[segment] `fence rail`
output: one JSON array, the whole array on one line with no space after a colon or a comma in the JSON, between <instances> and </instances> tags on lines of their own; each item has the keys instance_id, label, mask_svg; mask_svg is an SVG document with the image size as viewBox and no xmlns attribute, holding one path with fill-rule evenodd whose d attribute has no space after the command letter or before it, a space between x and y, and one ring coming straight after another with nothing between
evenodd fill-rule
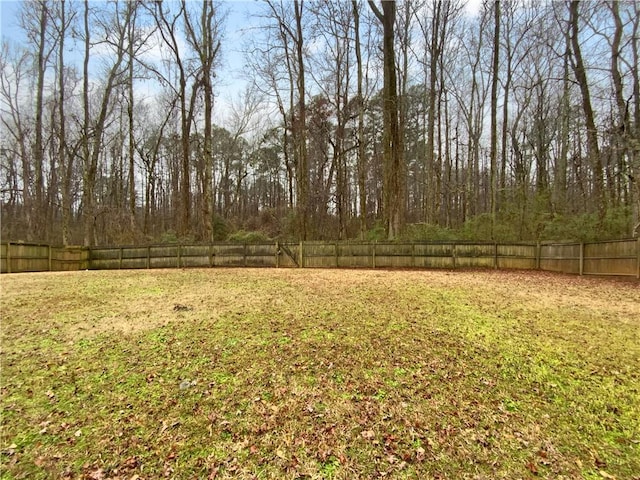
<instances>
[{"instance_id":1,"label":"fence rail","mask_svg":"<svg viewBox=\"0 0 640 480\"><path fill-rule=\"evenodd\" d=\"M470 268L535 269L583 275L608 275L640 277L640 238L592 243L559 243L513 244L447 242L434 243L360 242L318 242L241 244L221 243L205 245L165 245L98 247L56 247L42 244L4 243L0 245L0 269L2 273L95 269L124 269L214 267L388 268Z\"/></svg>"}]
</instances>

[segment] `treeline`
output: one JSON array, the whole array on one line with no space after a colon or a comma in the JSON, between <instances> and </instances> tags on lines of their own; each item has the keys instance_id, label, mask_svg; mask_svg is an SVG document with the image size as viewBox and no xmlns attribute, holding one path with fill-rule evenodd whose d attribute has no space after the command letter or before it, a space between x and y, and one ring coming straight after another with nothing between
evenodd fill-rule
<instances>
[{"instance_id":1,"label":"treeline","mask_svg":"<svg viewBox=\"0 0 640 480\"><path fill-rule=\"evenodd\" d=\"M245 92L224 109L218 100L226 59L239 45L229 45L228 10L238 6L207 1L124 1L37 0L23 2L20 23L25 42L4 38L0 57L2 238L70 244L125 244L182 239L194 241L255 238L322 239L386 238L507 240L612 238L638 234L640 195L640 87L639 75L640 3L632 1L532 2L523 0L483 2L478 12L471 12L462 1L413 0L376 2L268 1L252 4L243 42Z\"/></svg>"}]
</instances>

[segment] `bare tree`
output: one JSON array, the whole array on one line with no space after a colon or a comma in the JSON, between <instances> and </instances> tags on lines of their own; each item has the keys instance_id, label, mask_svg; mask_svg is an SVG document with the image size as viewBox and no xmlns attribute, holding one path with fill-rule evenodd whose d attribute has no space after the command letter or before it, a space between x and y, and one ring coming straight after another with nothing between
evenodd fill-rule
<instances>
[{"instance_id":1,"label":"bare tree","mask_svg":"<svg viewBox=\"0 0 640 480\"><path fill-rule=\"evenodd\" d=\"M462 2L437 0L332 3L274 0L263 3L261 25L250 31L248 76L262 96L247 98L234 114L216 119L217 67L221 57L222 19L218 6L209 0L168 2L114 1L104 3L39 0L26 4L22 26L28 42L2 50L0 80L2 171L2 234L42 241L60 236L65 244L80 238L86 243L132 241L163 234L207 240L224 238L229 228L261 228L294 238L345 238L380 234L367 229L380 220L388 238L398 238L408 221L456 228L468 221L465 232L478 232L479 238L540 238L558 230L563 216L599 214L601 231L590 236L620 234L620 214L628 227L638 226L640 161L639 6L632 2L568 2L536 5L520 0L485 2L477 14L466 13ZM264 121L259 133L246 125L258 110ZM81 52L77 66L68 52L73 48Z\"/></svg>"},{"instance_id":2,"label":"bare tree","mask_svg":"<svg viewBox=\"0 0 640 480\"><path fill-rule=\"evenodd\" d=\"M69 91L67 69L65 65L65 44L69 30L76 14L72 9L68 14L68 8L66 0L60 0L54 17L58 40L58 56L57 60L58 96L57 102L58 114L58 161L62 178L60 196L61 194L62 241L65 246L71 243L71 235L72 199L71 188L74 172L74 163L76 152L67 137L67 122L66 117L67 91Z\"/></svg>"},{"instance_id":3,"label":"bare tree","mask_svg":"<svg viewBox=\"0 0 640 480\"><path fill-rule=\"evenodd\" d=\"M640 9L637 4L632 10L630 6L623 5L629 14L630 25L626 25L620 11L620 2L612 1L606 3L613 19L614 33L610 43L611 55L611 73L615 103L617 108L614 117L612 128L616 150L616 157L623 159L629 157L628 174L633 215L632 226L632 234L635 234L640 225L638 218L638 212L640 212L640 191L637 178L640 173L640 135L640 111L638 93L638 30L640 22L638 15ZM629 103L625 98L625 91L621 67L624 62L631 69L632 93L629 100L635 99L636 122L632 122ZM630 37L625 43L630 44L632 52L630 62L625 60L623 53L623 39L625 35L625 27L631 28Z\"/></svg>"},{"instance_id":4,"label":"bare tree","mask_svg":"<svg viewBox=\"0 0 640 480\"><path fill-rule=\"evenodd\" d=\"M178 4L176 13L170 11L170 7L161 2L155 3L153 14L164 45L168 48L170 56L170 68L174 67L177 71L178 77L178 86L165 76L161 76L163 84L172 90L178 101L180 117L180 134L181 156L179 170L176 177L180 180L175 186L179 187L178 204L178 215L177 222L179 235L184 236L188 234L191 228L191 135L196 106L197 94L200 85L195 79L196 72L190 66L188 53L181 50L180 44L181 34L180 26L187 14L185 0Z\"/></svg>"},{"instance_id":5,"label":"bare tree","mask_svg":"<svg viewBox=\"0 0 640 480\"><path fill-rule=\"evenodd\" d=\"M482 213L483 199L480 188L481 170L480 166L481 142L484 124L484 110L489 89L483 72L484 50L484 39L482 33L487 27L488 17L484 9L476 20L459 23L457 31L458 39L460 43L460 60L453 70L446 72L449 85L464 123L467 137L465 157L466 161L465 183L462 218L463 222L475 215Z\"/></svg>"},{"instance_id":6,"label":"bare tree","mask_svg":"<svg viewBox=\"0 0 640 480\"><path fill-rule=\"evenodd\" d=\"M14 225L21 217L26 240L33 240L33 224L32 220L33 204L31 191L32 183L32 169L30 139L30 133L32 128L31 119L22 108L21 102L30 77L30 59L27 51L12 52L8 44L3 42L0 58L0 81L2 97L2 114L0 118L3 128L2 160L10 163L6 170L16 177L8 186L11 198L15 198L16 207L14 211L17 218L13 219ZM19 159L20 167L13 163Z\"/></svg>"},{"instance_id":7,"label":"bare tree","mask_svg":"<svg viewBox=\"0 0 640 480\"><path fill-rule=\"evenodd\" d=\"M501 13L500 1L496 0L493 4L494 18L494 23L492 61L491 106L490 148L490 205L492 224L492 237L495 233L495 227L497 208L497 182L498 178L497 163L497 147L498 149L497 138L498 129L497 122L497 102L499 71L500 41L500 35Z\"/></svg>"},{"instance_id":8,"label":"bare tree","mask_svg":"<svg viewBox=\"0 0 640 480\"><path fill-rule=\"evenodd\" d=\"M306 104L305 97L306 93L305 80L304 39L302 23L303 0L294 0L295 24L295 33L289 32L290 37L294 40L297 77L296 82L298 101L295 124L297 124L295 139L297 158L297 204L300 239L306 240L308 235L308 212L309 190L309 180L307 150Z\"/></svg>"},{"instance_id":9,"label":"bare tree","mask_svg":"<svg viewBox=\"0 0 640 480\"><path fill-rule=\"evenodd\" d=\"M358 116L357 136L358 152L357 159L358 183L359 201L360 235L361 240L364 240L367 228L367 210L366 177L365 142L364 133L364 118L365 108L363 84L364 80L360 27L361 22L360 17L360 9L357 0L352 0L352 5L354 21L354 37L357 72L357 94Z\"/></svg>"},{"instance_id":10,"label":"bare tree","mask_svg":"<svg viewBox=\"0 0 640 480\"><path fill-rule=\"evenodd\" d=\"M266 4L266 12L263 18L266 22L263 28L267 33L267 43L254 49L253 67L262 80L266 80L267 89L257 84L258 90L274 98L284 126L283 137L283 153L288 174L288 184L290 203L296 209L296 228L299 239L306 239L309 234L308 214L309 194L309 170L307 154L307 119L305 71L305 34L303 26L303 2L296 0L293 5L280 1L268 0ZM295 183L295 202L293 189Z\"/></svg>"},{"instance_id":11,"label":"bare tree","mask_svg":"<svg viewBox=\"0 0 640 480\"><path fill-rule=\"evenodd\" d=\"M372 0L369 0L369 6L383 27L383 51L384 77L383 110L384 114L383 143L384 179L383 186L384 210L384 223L388 238L393 239L398 237L404 228L406 211L404 190L405 186L405 172L403 156L403 140L400 135L399 112L395 50L395 34L396 6L394 1L382 1L382 12Z\"/></svg>"},{"instance_id":12,"label":"bare tree","mask_svg":"<svg viewBox=\"0 0 640 480\"><path fill-rule=\"evenodd\" d=\"M92 118L92 109L89 65L92 43L90 23L90 6L88 0L85 0L83 21L84 28L83 105L84 112L83 135L83 156L84 160L82 201L84 232L84 244L88 246L97 243L95 227L98 213L95 203L95 191L98 165L103 146L105 130L110 112L112 96L117 87L126 83L127 66L125 60L128 49L127 43L129 26L133 19L138 4L133 2L115 3L112 11L103 11L101 16L95 18L94 29L99 29L104 39L103 44L113 52L111 62L106 68L105 80L97 100L98 111L96 116Z\"/></svg>"},{"instance_id":13,"label":"bare tree","mask_svg":"<svg viewBox=\"0 0 640 480\"><path fill-rule=\"evenodd\" d=\"M220 43L216 10L211 0L202 0L199 25L197 29L187 13L185 15L185 22L187 39L196 53L199 61L199 67L196 81L201 86L204 99L204 165L202 179L202 237L207 240L213 240L213 205L212 182L213 165L212 142L212 118L214 97L213 92L213 81L214 69L220 48Z\"/></svg>"},{"instance_id":14,"label":"bare tree","mask_svg":"<svg viewBox=\"0 0 640 480\"><path fill-rule=\"evenodd\" d=\"M44 116L45 110L44 101L45 79L49 58L55 46L54 42L50 41L49 34L50 10L52 6L49 0L37 0L29 7L22 10L21 23L34 50L35 101L34 110L34 138L32 151L34 182L33 187L34 193L32 213L32 233L38 238L44 238L46 204L45 203L45 184L43 171L44 157Z\"/></svg>"},{"instance_id":15,"label":"bare tree","mask_svg":"<svg viewBox=\"0 0 640 480\"><path fill-rule=\"evenodd\" d=\"M595 122L595 116L591 100L590 88L588 83L586 69L582 54L581 43L579 36L580 30L580 4L579 0L571 0L569 7L570 16L569 21L571 32L572 60L572 67L581 93L582 101L582 108L584 113L587 133L587 154L590 162L594 177L593 186L595 199L601 220L603 219L606 212L606 199L604 193L604 186L602 162L600 155L600 151L598 139L598 131Z\"/></svg>"}]
</instances>

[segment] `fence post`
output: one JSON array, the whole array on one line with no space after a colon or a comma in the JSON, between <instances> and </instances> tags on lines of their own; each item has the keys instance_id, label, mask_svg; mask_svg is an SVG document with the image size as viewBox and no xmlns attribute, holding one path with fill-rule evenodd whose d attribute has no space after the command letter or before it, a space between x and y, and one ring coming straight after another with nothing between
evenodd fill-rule
<instances>
[{"instance_id":1,"label":"fence post","mask_svg":"<svg viewBox=\"0 0 640 480\"><path fill-rule=\"evenodd\" d=\"M178 244L177 255L177 268L181 268L181 244Z\"/></svg>"},{"instance_id":2,"label":"fence post","mask_svg":"<svg viewBox=\"0 0 640 480\"><path fill-rule=\"evenodd\" d=\"M119 269L122 269L123 251L123 247L120 247L119 252Z\"/></svg>"},{"instance_id":3,"label":"fence post","mask_svg":"<svg viewBox=\"0 0 640 480\"><path fill-rule=\"evenodd\" d=\"M279 262L280 252L279 243L280 242L276 241L275 246L275 262L276 268L279 268Z\"/></svg>"},{"instance_id":4,"label":"fence post","mask_svg":"<svg viewBox=\"0 0 640 480\"><path fill-rule=\"evenodd\" d=\"M247 267L247 245L245 242L243 245L243 261L244 267Z\"/></svg>"},{"instance_id":5,"label":"fence post","mask_svg":"<svg viewBox=\"0 0 640 480\"><path fill-rule=\"evenodd\" d=\"M582 276L584 272L584 242L580 242L579 262L579 275Z\"/></svg>"},{"instance_id":6,"label":"fence post","mask_svg":"<svg viewBox=\"0 0 640 480\"><path fill-rule=\"evenodd\" d=\"M300 243L299 252L299 268L303 268L304 267L303 246L303 242L301 239Z\"/></svg>"},{"instance_id":7,"label":"fence post","mask_svg":"<svg viewBox=\"0 0 640 480\"><path fill-rule=\"evenodd\" d=\"M372 268L376 269L376 241L374 240L372 244Z\"/></svg>"},{"instance_id":8,"label":"fence post","mask_svg":"<svg viewBox=\"0 0 640 480\"><path fill-rule=\"evenodd\" d=\"M48 245L48 269L51 273L52 269L52 249L51 245Z\"/></svg>"},{"instance_id":9,"label":"fence post","mask_svg":"<svg viewBox=\"0 0 640 480\"><path fill-rule=\"evenodd\" d=\"M416 264L415 259L415 242L412 242L411 247L412 266L412 268L415 268Z\"/></svg>"},{"instance_id":10,"label":"fence post","mask_svg":"<svg viewBox=\"0 0 640 480\"><path fill-rule=\"evenodd\" d=\"M11 268L11 257L10 253L11 247L11 242L7 242L6 262L7 264L7 273L12 273Z\"/></svg>"},{"instance_id":11,"label":"fence post","mask_svg":"<svg viewBox=\"0 0 640 480\"><path fill-rule=\"evenodd\" d=\"M151 246L147 246L147 269L150 269L150 260L151 256L150 254Z\"/></svg>"},{"instance_id":12,"label":"fence post","mask_svg":"<svg viewBox=\"0 0 640 480\"><path fill-rule=\"evenodd\" d=\"M498 245L496 241L494 244L494 269L498 269Z\"/></svg>"},{"instance_id":13,"label":"fence post","mask_svg":"<svg viewBox=\"0 0 640 480\"><path fill-rule=\"evenodd\" d=\"M338 246L338 242L334 242L335 256L335 267L338 268L339 266L339 255Z\"/></svg>"},{"instance_id":14,"label":"fence post","mask_svg":"<svg viewBox=\"0 0 640 480\"><path fill-rule=\"evenodd\" d=\"M452 250L452 257L453 269L456 269L457 267L457 261L456 257L457 253L457 244L455 243L453 243Z\"/></svg>"},{"instance_id":15,"label":"fence post","mask_svg":"<svg viewBox=\"0 0 640 480\"><path fill-rule=\"evenodd\" d=\"M535 266L536 270L540 270L540 266L541 248L541 244L539 240L536 244L535 257Z\"/></svg>"}]
</instances>

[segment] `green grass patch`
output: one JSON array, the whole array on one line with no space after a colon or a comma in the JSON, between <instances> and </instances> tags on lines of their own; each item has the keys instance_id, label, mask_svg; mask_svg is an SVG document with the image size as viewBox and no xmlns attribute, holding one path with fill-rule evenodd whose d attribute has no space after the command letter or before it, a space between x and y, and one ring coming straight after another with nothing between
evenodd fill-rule
<instances>
[{"instance_id":1,"label":"green grass patch","mask_svg":"<svg viewBox=\"0 0 640 480\"><path fill-rule=\"evenodd\" d=\"M374 478L569 478L640 479L640 299L638 284L531 273L199 269L2 275L0 479L95 478L320 478L333 479Z\"/></svg>"}]
</instances>

